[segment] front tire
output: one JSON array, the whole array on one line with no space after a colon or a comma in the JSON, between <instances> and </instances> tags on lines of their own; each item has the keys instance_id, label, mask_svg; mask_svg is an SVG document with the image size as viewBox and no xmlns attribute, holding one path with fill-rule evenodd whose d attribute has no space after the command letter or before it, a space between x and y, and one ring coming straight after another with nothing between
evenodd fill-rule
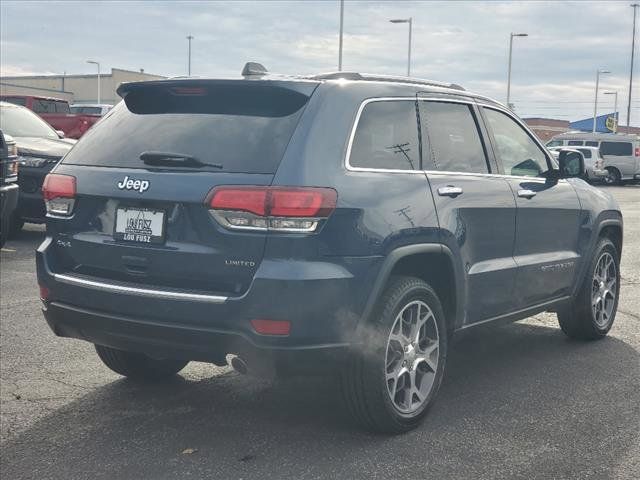
<instances>
[{"instance_id":1,"label":"front tire","mask_svg":"<svg viewBox=\"0 0 640 480\"><path fill-rule=\"evenodd\" d=\"M95 345L96 352L104 364L114 372L137 381L160 381L172 377L185 367L189 361L170 359L154 359L141 353L124 351L100 345Z\"/></svg>"},{"instance_id":2,"label":"front tire","mask_svg":"<svg viewBox=\"0 0 640 480\"><path fill-rule=\"evenodd\" d=\"M611 328L616 314L619 296L620 284L619 253L609 238L601 238L596 246L595 253L589 265L585 278L575 299L565 306L559 309L557 315L561 329L568 337L584 340L597 340L605 337Z\"/></svg>"},{"instance_id":3,"label":"front tire","mask_svg":"<svg viewBox=\"0 0 640 480\"><path fill-rule=\"evenodd\" d=\"M422 280L411 277L392 277L380 300L371 320L362 336L363 341L360 348L354 351L342 376L342 389L346 404L354 418L363 426L372 431L388 433L402 433L417 427L425 417L437 394L443 377L447 353L447 330L441 302L432 287Z\"/></svg>"}]
</instances>

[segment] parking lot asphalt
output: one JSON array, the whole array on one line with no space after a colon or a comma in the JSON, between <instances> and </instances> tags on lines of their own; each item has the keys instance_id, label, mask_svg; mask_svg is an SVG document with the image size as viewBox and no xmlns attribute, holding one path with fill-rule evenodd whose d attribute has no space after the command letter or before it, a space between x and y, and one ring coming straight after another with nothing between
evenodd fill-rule
<instances>
[{"instance_id":1,"label":"parking lot asphalt","mask_svg":"<svg viewBox=\"0 0 640 480\"><path fill-rule=\"evenodd\" d=\"M487 478L640 479L640 186L609 187L622 208L625 222L621 298L615 324L605 341L586 343L568 340L559 329L554 314L542 314L508 326L475 329L455 338L441 392L425 423L414 432L394 437L368 434L358 429L348 417L335 379L322 377L275 380L259 380L207 364L191 363L175 381L161 385L139 386L121 378L102 365L89 343L55 337L46 325L40 311L33 252L44 235L42 227L30 226L1 251L0 343L0 476L4 479L162 479L187 478L244 479L262 478L473 479Z\"/></svg>"}]
</instances>

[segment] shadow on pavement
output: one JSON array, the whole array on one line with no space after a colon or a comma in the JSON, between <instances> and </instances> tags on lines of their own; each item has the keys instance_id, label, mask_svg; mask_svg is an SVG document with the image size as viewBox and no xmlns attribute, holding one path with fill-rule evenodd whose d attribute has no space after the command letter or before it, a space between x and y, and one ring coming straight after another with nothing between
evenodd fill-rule
<instances>
[{"instance_id":1,"label":"shadow on pavement","mask_svg":"<svg viewBox=\"0 0 640 480\"><path fill-rule=\"evenodd\" d=\"M175 380L168 384L142 387L122 379L92 390L83 397L59 409L2 446L3 478L194 478L425 478L602 478L609 477L637 439L640 414L639 353L616 337L593 343L571 342L555 328L522 323L470 332L457 338L451 348L447 376L439 397L423 427L404 436L391 437L364 433L351 423L340 400L337 380L330 378L305 378L266 382L229 373L199 381ZM191 454L180 453L189 447L197 450Z\"/></svg>"}]
</instances>

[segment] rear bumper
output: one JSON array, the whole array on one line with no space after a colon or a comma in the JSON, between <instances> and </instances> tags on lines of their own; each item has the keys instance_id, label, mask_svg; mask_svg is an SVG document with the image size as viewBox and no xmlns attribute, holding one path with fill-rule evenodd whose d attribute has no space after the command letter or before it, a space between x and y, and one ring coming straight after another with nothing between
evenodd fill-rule
<instances>
[{"instance_id":1,"label":"rear bumper","mask_svg":"<svg viewBox=\"0 0 640 480\"><path fill-rule=\"evenodd\" d=\"M240 297L226 297L222 295L169 291L126 284L111 284L99 279L91 279L53 271L52 252L58 247L49 236L36 252L38 281L50 291L43 312L52 330L59 336L76 338L119 349L143 352L155 357L174 357L218 363L228 353L242 355L251 364L265 365L280 364L290 367L303 366L304 371L314 366L326 366L342 359L345 351L353 344L355 330L367 300L372 281L364 274L375 273L371 263L380 261L379 257L369 257L350 262L349 268L337 263L323 263L323 268L298 270L288 261L263 261L249 290ZM291 334L286 336L258 335L251 327L251 319L287 320L291 322Z\"/></svg>"},{"instance_id":2,"label":"rear bumper","mask_svg":"<svg viewBox=\"0 0 640 480\"><path fill-rule=\"evenodd\" d=\"M122 350L142 352L154 358L173 358L209 362L221 365L225 364L225 354L231 353L241 356L249 366L249 370L265 374L273 371L294 373L304 371L325 371L334 368L346 358L349 345L344 343L338 344L324 344L293 346L275 346L255 343L251 337L242 333L205 327L188 326L176 323L159 322L147 319L124 316L81 308L59 302L45 302L43 310L47 323L55 334L62 337L74 338Z\"/></svg>"}]
</instances>

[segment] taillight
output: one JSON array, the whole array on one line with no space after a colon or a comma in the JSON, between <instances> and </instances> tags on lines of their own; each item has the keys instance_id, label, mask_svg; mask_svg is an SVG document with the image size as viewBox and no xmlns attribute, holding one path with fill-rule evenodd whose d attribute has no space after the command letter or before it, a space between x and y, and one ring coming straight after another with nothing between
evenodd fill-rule
<instances>
[{"instance_id":1,"label":"taillight","mask_svg":"<svg viewBox=\"0 0 640 480\"><path fill-rule=\"evenodd\" d=\"M336 191L330 188L308 187L273 187L251 186L223 186L214 188L209 197L209 207L212 215L223 227L238 230L275 231L284 232L307 233L316 231L322 220L326 219L336 207L337 195Z\"/></svg>"},{"instance_id":2,"label":"taillight","mask_svg":"<svg viewBox=\"0 0 640 480\"><path fill-rule=\"evenodd\" d=\"M76 178L72 176L59 174L50 173L45 178L42 189L46 207L48 214L60 216L71 216L75 202L76 190Z\"/></svg>"},{"instance_id":3,"label":"taillight","mask_svg":"<svg viewBox=\"0 0 640 480\"><path fill-rule=\"evenodd\" d=\"M636 157L640 157L640 147L636 147L635 150L635 155Z\"/></svg>"}]
</instances>

